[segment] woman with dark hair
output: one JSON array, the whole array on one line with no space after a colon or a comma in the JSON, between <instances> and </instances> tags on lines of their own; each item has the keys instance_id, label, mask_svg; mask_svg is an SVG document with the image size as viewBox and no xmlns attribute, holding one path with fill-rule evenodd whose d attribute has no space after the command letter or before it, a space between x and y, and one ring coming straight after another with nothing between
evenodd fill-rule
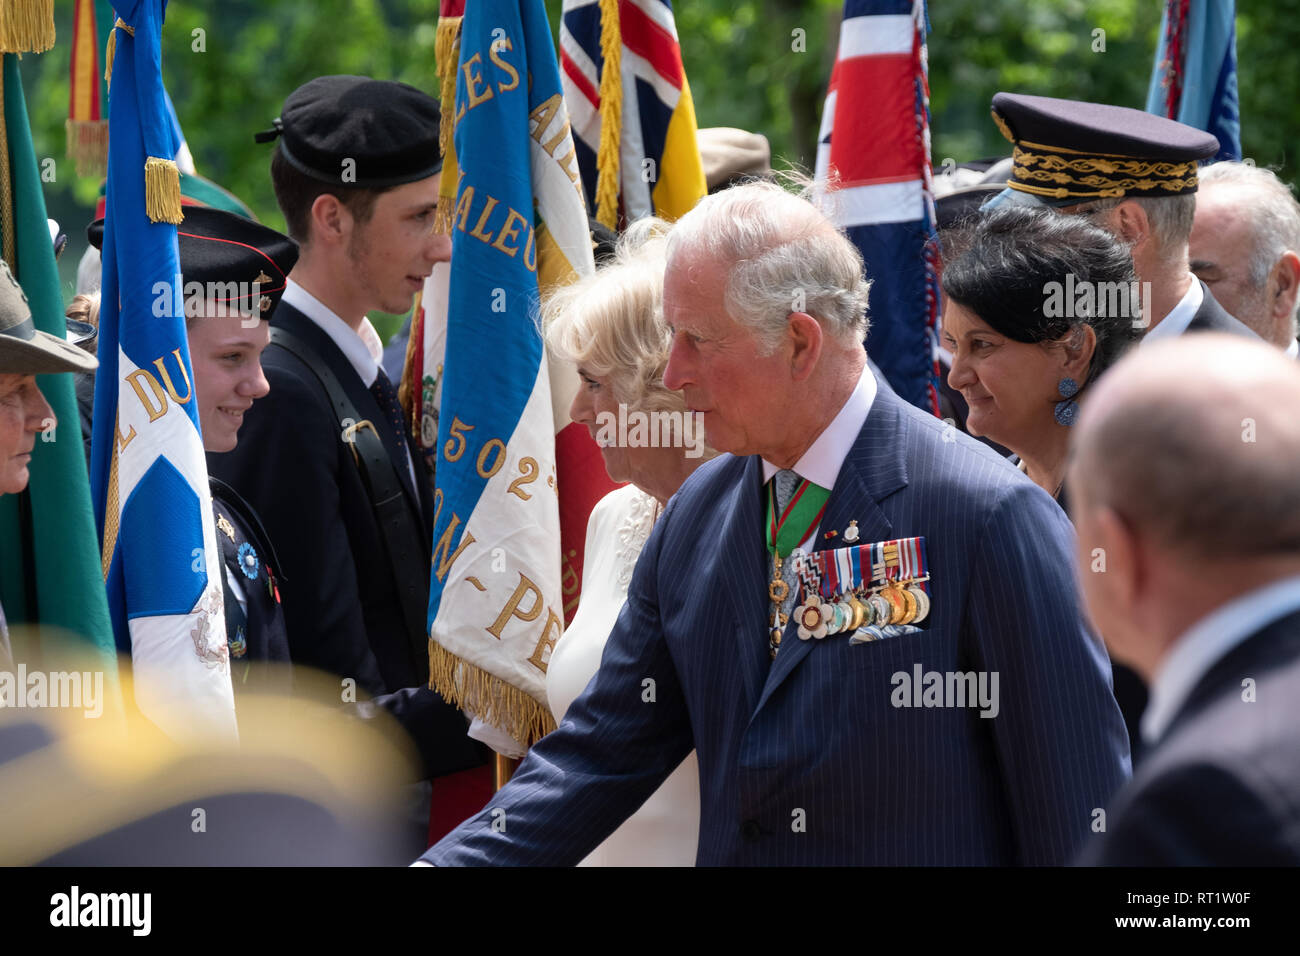
<instances>
[{"instance_id":1,"label":"woman with dark hair","mask_svg":"<svg viewBox=\"0 0 1300 956\"><path fill-rule=\"evenodd\" d=\"M1145 323L1129 249L1085 218L1016 204L988 211L943 238L944 342L954 355L948 382L969 402L968 431L1003 444L1019 457L1019 468L1067 509L1064 487L1069 430L1077 413L1077 403L1091 385L1140 335ZM1144 682L1132 669L1113 663L1113 690L1128 729L1132 754L1140 747L1139 723L1148 698Z\"/></svg>"},{"instance_id":2,"label":"woman with dark hair","mask_svg":"<svg viewBox=\"0 0 1300 956\"><path fill-rule=\"evenodd\" d=\"M944 261L942 285L946 303L943 319L943 341L954 357L948 380L970 405L967 427L971 434L988 437L1017 453L1021 470L1062 504L1068 433L1085 390L1141 335L1142 315L1131 257L1123 244L1085 219L1024 206L1010 206L988 212L943 237Z\"/></svg>"}]
</instances>

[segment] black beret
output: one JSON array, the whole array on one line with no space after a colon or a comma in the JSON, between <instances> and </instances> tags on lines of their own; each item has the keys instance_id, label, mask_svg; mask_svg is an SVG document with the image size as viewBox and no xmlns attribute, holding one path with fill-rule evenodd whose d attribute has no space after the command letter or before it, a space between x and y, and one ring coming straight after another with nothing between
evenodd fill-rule
<instances>
[{"instance_id":1,"label":"black beret","mask_svg":"<svg viewBox=\"0 0 1300 956\"><path fill-rule=\"evenodd\" d=\"M287 162L302 173L321 182L364 188L387 187L425 179L442 170L442 156L439 146L441 113L437 100L407 84L347 75L320 76L298 88L288 97L272 131L256 134L257 141L265 142L280 136L279 149Z\"/></svg>"},{"instance_id":2,"label":"black beret","mask_svg":"<svg viewBox=\"0 0 1300 956\"><path fill-rule=\"evenodd\" d=\"M1196 162L1214 157L1220 146L1215 136L1185 124L1132 108L1038 96L1000 92L993 97L992 113L999 130L1015 145L1012 175L1007 188L1048 205L1066 206L1108 197L1135 196L1174 196L1195 192L1197 185Z\"/></svg>"},{"instance_id":3,"label":"black beret","mask_svg":"<svg viewBox=\"0 0 1300 956\"><path fill-rule=\"evenodd\" d=\"M177 228L179 259L184 284L197 283L221 287L208 289L205 298L235 305L268 319L283 293L288 275L298 258L298 246L294 241L278 232L244 217L212 207L188 206L184 210L184 220ZM97 219L87 229L88 240L97 249L102 247L104 219Z\"/></svg>"}]
</instances>

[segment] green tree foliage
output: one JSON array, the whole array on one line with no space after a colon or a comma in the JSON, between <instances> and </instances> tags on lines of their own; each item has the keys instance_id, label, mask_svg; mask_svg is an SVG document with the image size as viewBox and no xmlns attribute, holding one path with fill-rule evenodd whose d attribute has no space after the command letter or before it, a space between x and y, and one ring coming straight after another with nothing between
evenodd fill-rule
<instances>
[{"instance_id":1,"label":"green tree foliage","mask_svg":"<svg viewBox=\"0 0 1300 956\"><path fill-rule=\"evenodd\" d=\"M434 47L438 0L323 0L280 2L171 0L162 44L164 73L199 171L241 197L269 226L284 228L268 179L270 147L252 143L252 132L266 128L293 87L327 72L358 73L401 80L435 91ZM1010 153L989 117L990 97L1000 89L1143 107L1156 43L1161 3L1142 0L931 0L929 49L934 162L950 157L958 162ZM700 126L738 126L768 135L777 166L812 167L822 104L837 39L841 0L675 0L675 14ZM1289 145L1299 140L1300 72L1291 66L1300 43L1300 0L1238 0L1238 52L1244 155L1294 181L1298 172ZM22 64L38 158L55 157L57 176L46 185L48 207L72 238L61 265L65 292L69 292L99 182L77 176L63 152L73 2L55 4L59 40L52 52L25 57ZM546 0L553 24L558 21L560 0Z\"/></svg>"}]
</instances>

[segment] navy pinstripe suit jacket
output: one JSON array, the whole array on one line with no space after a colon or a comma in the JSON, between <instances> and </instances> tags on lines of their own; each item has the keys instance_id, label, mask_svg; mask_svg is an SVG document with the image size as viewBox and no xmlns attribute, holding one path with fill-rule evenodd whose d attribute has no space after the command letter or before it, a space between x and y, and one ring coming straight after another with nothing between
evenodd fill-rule
<instances>
[{"instance_id":1,"label":"navy pinstripe suit jacket","mask_svg":"<svg viewBox=\"0 0 1300 956\"><path fill-rule=\"evenodd\" d=\"M852 646L844 635L800 642L791 621L775 661L769 659L765 622L769 563L762 538L760 459L724 456L698 469L667 506L644 549L597 674L558 728L532 749L507 788L424 856L434 864L570 864L579 860L641 804L694 746L701 776L701 827L697 862L702 865L957 864L1065 864L1089 837L1094 809L1103 807L1129 774L1128 738L1110 687L1107 653L1082 625L1073 572L1071 525L1050 497L992 451L881 389L831 492L821 532L858 522L861 543L917 535L926 537L933 604L925 631ZM996 717L981 717L977 707L894 707L895 672L913 674L916 663L925 671L997 671L1000 705ZM818 532L818 548L841 543Z\"/></svg>"}]
</instances>

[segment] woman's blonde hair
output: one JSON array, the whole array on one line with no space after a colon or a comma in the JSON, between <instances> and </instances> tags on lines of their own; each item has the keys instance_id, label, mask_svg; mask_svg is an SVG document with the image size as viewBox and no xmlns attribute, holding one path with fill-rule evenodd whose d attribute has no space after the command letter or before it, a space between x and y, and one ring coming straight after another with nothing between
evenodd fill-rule
<instances>
[{"instance_id":1,"label":"woman's blonde hair","mask_svg":"<svg viewBox=\"0 0 1300 956\"><path fill-rule=\"evenodd\" d=\"M69 303L65 311L66 317L75 320L85 322L97 328L100 303L100 295L99 291L87 294L77 294Z\"/></svg>"},{"instance_id":2,"label":"woman's blonde hair","mask_svg":"<svg viewBox=\"0 0 1300 956\"><path fill-rule=\"evenodd\" d=\"M616 400L638 411L686 411L682 394L664 388L663 381L673 337L663 318L663 292L666 237L670 224L650 216L633 224L620 238L613 259L590 276L550 293L542 307L542 318L548 344L557 355L576 364L589 375L608 380Z\"/></svg>"}]
</instances>

